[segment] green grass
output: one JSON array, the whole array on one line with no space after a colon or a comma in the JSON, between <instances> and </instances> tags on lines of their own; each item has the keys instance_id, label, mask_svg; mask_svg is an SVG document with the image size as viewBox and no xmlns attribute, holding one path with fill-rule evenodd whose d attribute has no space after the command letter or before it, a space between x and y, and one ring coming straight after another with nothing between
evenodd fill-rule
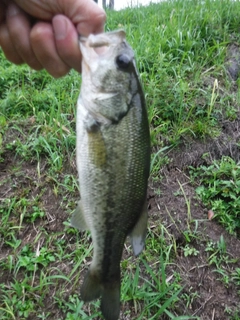
<instances>
[{"instance_id":1,"label":"green grass","mask_svg":"<svg viewBox=\"0 0 240 320\"><path fill-rule=\"evenodd\" d=\"M213 161L212 165L208 166L200 166L202 167L192 169L192 176L196 179L197 177L199 185L196 190L196 191L202 201L208 209L213 211L217 219L231 234L240 235L240 164L237 164L234 160L229 157L222 157L222 159L218 161Z\"/></svg>"},{"instance_id":2,"label":"green grass","mask_svg":"<svg viewBox=\"0 0 240 320\"><path fill-rule=\"evenodd\" d=\"M80 234L69 226L69 218L79 197L75 160L75 108L81 81L81 76L72 70L66 77L56 80L43 71L36 72L23 65L18 67L8 62L0 50L0 169L6 158L10 163L6 173L1 173L0 188L0 320L43 319L95 319L100 316L98 300L86 306L79 298L79 279L91 259L92 247L89 233ZM147 100L149 120L151 124L151 140L153 148L151 178L159 181L159 170L169 162L168 153L184 139L204 139L218 136L221 130L221 119L235 120L238 111L239 94L233 93L224 65L227 44L231 41L239 41L240 11L240 1L200 1L181 0L164 2L137 9L128 9L117 12L108 12L106 31L124 27L129 42L135 50L138 65ZM158 224L154 229L149 228L146 249L140 258L134 259L127 243L122 263L122 308L135 319L198 319L188 313L182 314L178 306L179 299L190 306L197 296L197 292L182 293L183 287L179 272L171 273L168 267L173 264L177 253L177 243L164 226ZM216 218L233 234L239 227L239 178L239 165L230 159L224 159L209 166L195 170L194 176L197 180L201 175L201 185L197 192L203 202L216 212ZM223 240L218 243L207 243L208 265L215 265L222 281L240 283L240 268L235 268L232 273L225 274L221 263L233 263L227 259ZM180 231L186 242L181 248L185 257L197 256L198 252L192 243L200 237L197 231L197 222L191 219L190 202L184 192L184 187L179 185L188 209L188 228Z\"/></svg>"},{"instance_id":3,"label":"green grass","mask_svg":"<svg viewBox=\"0 0 240 320\"><path fill-rule=\"evenodd\" d=\"M187 134L197 137L205 137L209 135L218 134L219 130L218 122L220 114L227 108L233 109L233 115L237 105L234 96L220 92L215 88L216 78L219 82L226 77L225 70L223 64L225 57L226 46L232 36L236 41L240 38L236 31L239 25L239 15L238 8L239 4L231 1L204 1L204 4L199 1L166 1L159 5L153 5L141 10L125 10L119 13L115 12L109 16L107 29L113 29L121 26L126 29L129 41L136 50L138 64L148 100L149 116L153 126L152 137L153 143L157 143L159 134L167 134L169 143L178 143L179 138Z\"/></svg>"}]
</instances>

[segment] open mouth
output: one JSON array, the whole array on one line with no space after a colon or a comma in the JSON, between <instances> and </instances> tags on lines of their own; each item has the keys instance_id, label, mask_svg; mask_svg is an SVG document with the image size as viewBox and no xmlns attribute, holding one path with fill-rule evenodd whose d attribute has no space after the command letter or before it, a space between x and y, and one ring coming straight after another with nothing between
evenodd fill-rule
<instances>
[{"instance_id":1,"label":"open mouth","mask_svg":"<svg viewBox=\"0 0 240 320\"><path fill-rule=\"evenodd\" d=\"M107 54L110 48L110 47L115 46L119 44L124 40L125 40L126 35L124 30L119 30L111 32L98 34L96 35L91 34L89 37L84 37L80 36L79 39L80 44L83 55L84 57L84 48L88 48L89 51L90 47L97 55L102 55Z\"/></svg>"}]
</instances>

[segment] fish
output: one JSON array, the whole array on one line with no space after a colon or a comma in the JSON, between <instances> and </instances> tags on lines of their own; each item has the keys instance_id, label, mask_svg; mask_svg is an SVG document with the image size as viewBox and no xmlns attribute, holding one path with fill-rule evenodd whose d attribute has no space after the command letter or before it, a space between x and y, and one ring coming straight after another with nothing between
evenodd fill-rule
<instances>
[{"instance_id":1,"label":"fish","mask_svg":"<svg viewBox=\"0 0 240 320\"><path fill-rule=\"evenodd\" d=\"M122 30L117 30L85 37L80 37L80 47L82 55L82 80L80 94L77 103L76 130L77 139L76 150L76 160L79 178L80 200L71 218L71 225L81 231L90 230L93 243L93 258L89 269L80 288L81 299L85 302L89 302L95 299L101 298L101 312L106 320L118 320L120 312L120 297L121 275L120 264L125 241L128 235L131 240L131 244L135 256L139 255L144 248L147 229L147 191L150 166L150 138L148 118L144 93L140 81L133 50L126 40L126 33Z\"/></svg>"}]
</instances>

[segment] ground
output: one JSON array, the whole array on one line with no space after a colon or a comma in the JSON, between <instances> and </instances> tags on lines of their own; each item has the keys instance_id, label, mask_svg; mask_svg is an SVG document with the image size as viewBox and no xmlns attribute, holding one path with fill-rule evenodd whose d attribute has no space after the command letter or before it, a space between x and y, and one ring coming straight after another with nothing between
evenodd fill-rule
<instances>
[{"instance_id":1,"label":"ground","mask_svg":"<svg viewBox=\"0 0 240 320\"><path fill-rule=\"evenodd\" d=\"M213 220L208 220L207 211L195 197L195 190L185 172L176 167L170 169L161 184L162 195L151 199L151 211L154 217L158 209L157 216L167 227L170 234L175 238L178 248L177 250L178 254L173 266L170 266L168 271L171 275L174 271L180 272L184 286L184 292L188 293L192 292L198 295L188 307L183 303L179 307L187 313L191 310L191 314L207 320L214 319L228 319L224 311L228 308L240 311L239 306L239 294L236 287L232 286L225 286L219 279L219 275L215 272L216 265L210 266L208 259L209 255L206 251L207 242L211 240L215 243L223 236L226 242L227 252L232 258L238 258L240 254L240 241L226 233L224 229ZM191 241L191 247L196 249L199 254L185 257L182 248L186 246L187 241L183 235L183 231L188 229L187 224L189 220L186 202L182 195L177 196L174 194L179 193L179 182L183 187L186 196L191 202L191 219L193 223L192 228L197 228L197 232L196 241ZM174 218L174 222L170 219L170 215ZM230 267L226 264L225 269Z\"/></svg>"},{"instance_id":2,"label":"ground","mask_svg":"<svg viewBox=\"0 0 240 320\"><path fill-rule=\"evenodd\" d=\"M240 158L238 142L240 137L240 116L233 122L223 121L222 126L222 134L217 138L202 142L183 143L179 148L170 154L171 162L163 171L164 177L159 187L160 191L160 196L156 196L153 191L150 204L153 220L158 219L167 226L169 232L176 240L178 251L174 267L170 267L170 271L178 270L182 276L183 282L185 286L184 291L189 292L197 292L198 297L188 306L192 311L190 314L200 316L201 319L215 319L224 320L228 318L226 314L226 309L232 309L236 310L236 319L240 319L239 288L231 284L223 283L220 279L216 264L209 265L209 250L206 250L209 240L216 244L223 237L226 243L226 250L228 255L233 259L237 260L236 266L240 267L240 239L230 235L213 219L209 219L208 213L211 208L207 208L196 198L195 187L192 183L189 177L188 170L189 166L197 167L202 164L210 164L214 159L218 159L224 156L230 156L238 162ZM189 230L189 221L192 225L190 229L195 230L196 236L196 240L191 241L191 246L199 252L196 256L192 255L186 257L181 249L187 244L187 238L183 236L185 230ZM233 267L226 262L223 267L225 271L229 270ZM187 306L181 305L182 311Z\"/></svg>"},{"instance_id":3,"label":"ground","mask_svg":"<svg viewBox=\"0 0 240 320\"><path fill-rule=\"evenodd\" d=\"M204 206L197 197L195 190L198 182L190 180L189 166L197 167L202 164L208 165L215 159L219 159L223 156L229 156L239 162L240 118L240 112L233 121L223 119L221 134L216 138L209 138L204 141L184 140L168 154L168 161L155 176L150 178L148 192L149 230L146 247L143 255L147 258L150 240L150 236L157 242L169 247L169 255L166 267L166 282L170 283L177 276L182 290L180 297L170 309L177 316L188 315L191 319L214 320L240 320L240 273L237 281L234 280L232 271L240 268L240 236L230 235L216 220L209 217L209 208ZM63 170L54 176L49 175L49 163L43 155L39 160L26 161L16 155L15 149L5 148L1 155L0 170L0 213L6 214L9 206L9 218L6 224L2 218L0 229L0 314L6 307L7 298L13 299L14 295L10 290L13 282L24 282L18 301L23 304L27 300L22 289L28 286L37 287L37 292L29 290L30 294L26 296L32 302L42 311L42 319L76 319L66 317L66 309L62 308L64 301L71 302L69 297L79 294L79 284L91 260L91 253L83 256L79 253L79 272L76 271L76 260L70 255L76 248L77 241L87 248L91 245L91 237L76 236L66 224L79 197L77 187L74 183L77 173L74 155L64 163ZM37 255L39 248L47 248L45 259L50 263L41 274L41 269L35 273L30 267L36 263L35 257L28 255L33 260L19 260L19 254L26 245L32 245ZM4 145L12 145L17 136L23 142L25 136L30 132L34 119L30 118L18 125L18 131L11 122L2 141ZM227 59L231 76L235 81L239 71L239 52L234 44ZM138 319L135 301L129 300L122 303L120 319ZM35 203L38 203L44 212L44 217L39 212L39 217L33 220L29 212ZM126 264L134 265L138 258L132 258L132 253L126 247L123 254ZM153 270L160 264L159 252L155 252L155 257L151 252L151 257L156 259L150 265ZM15 315L3 319L36 319L30 314L19 316ZM65 253L51 261L51 251L62 249ZM45 287L38 288L41 275L50 280ZM145 268L142 264L140 287L144 281ZM87 314L91 314L90 305L82 307ZM15 213L11 215L11 206L15 206ZM26 281L26 272L32 277ZM69 275L71 283L63 277ZM23 198L27 201L24 205L20 202ZM170 319L165 314L160 319ZM64 239L64 248L60 245Z\"/></svg>"},{"instance_id":4,"label":"ground","mask_svg":"<svg viewBox=\"0 0 240 320\"><path fill-rule=\"evenodd\" d=\"M188 298L188 302L181 300L175 306L178 315L186 315L197 316L203 320L228 320L226 310L231 310L231 314L235 314L236 319L240 319L239 292L239 287L233 285L231 281L224 283L222 275L217 272L218 268L216 261L211 264L209 258L211 254L215 255L211 249L209 243L215 244L220 242L222 236L226 244L226 261L221 261L221 270L227 274L232 267L231 261L234 261L234 267L240 268L240 240L230 235L213 219L208 220L208 211L212 208L205 208L196 197L195 188L189 177L188 170L189 165L196 166L203 162L202 156L208 149L211 159L216 158L223 154L228 155L234 149L222 148L209 148L209 146L219 146L232 135L232 141L239 138L240 117L230 124L224 124L221 137L215 140L210 140L206 143L195 142L194 147L183 144L169 154L170 162L159 172L160 184L150 180L148 193L149 221L149 228L153 231L159 224L163 224L169 234L169 243L176 243L176 250L173 254L172 263L167 266L166 272L169 277L176 273L180 274L181 283L184 287L182 293L190 297L192 292L192 299ZM36 167L36 162L28 163L20 161L11 150L4 153L4 161L0 163L0 197L1 201L5 198L18 198L28 193L28 198L35 198L39 193L46 213L46 219L38 219L34 225L25 223L19 231L18 236L21 241L21 246L36 241L36 237L41 228L53 234L63 231L63 222L69 218L62 204L63 199L53 192L53 183L48 176L43 175L38 179ZM12 248L0 241L0 261L12 253ZM45 301L47 309L51 311L52 317L61 317L61 312L52 308L52 297L54 292L49 292L49 304ZM68 174L77 175L76 168L73 162L59 177L60 180ZM4 272L0 271L0 283L9 283L11 276L11 272ZM73 266L59 264L55 262L55 266L67 274ZM74 245L75 239L72 235L67 234L69 246ZM40 171L43 172L48 163L42 159ZM77 200L78 194L76 190L72 195L72 200ZM14 135L9 130L9 136L4 138L10 141ZM129 308L129 304L125 304L122 309L123 313ZM192 250L190 255L184 254L187 248ZM65 296L69 294L68 288L65 287ZM239 153L235 152L235 158L239 157ZM44 238L44 233L38 239ZM123 315L121 319L127 319ZM160 238L159 233L155 236Z\"/></svg>"}]
</instances>

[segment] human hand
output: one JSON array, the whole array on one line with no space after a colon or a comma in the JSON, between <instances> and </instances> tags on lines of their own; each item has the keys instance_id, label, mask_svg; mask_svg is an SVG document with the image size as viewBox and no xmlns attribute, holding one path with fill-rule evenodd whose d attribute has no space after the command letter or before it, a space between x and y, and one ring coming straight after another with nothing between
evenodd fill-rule
<instances>
[{"instance_id":1,"label":"human hand","mask_svg":"<svg viewBox=\"0 0 240 320\"><path fill-rule=\"evenodd\" d=\"M103 31L105 20L105 13L93 0L53 0L49 1L39 0L0 0L0 45L7 59L16 64L27 63L32 69L39 70L45 68L50 74L56 78L67 74L70 69L73 68L80 72L81 70L81 55L79 47L78 38L78 34L86 36L92 33L98 33Z\"/></svg>"}]
</instances>

